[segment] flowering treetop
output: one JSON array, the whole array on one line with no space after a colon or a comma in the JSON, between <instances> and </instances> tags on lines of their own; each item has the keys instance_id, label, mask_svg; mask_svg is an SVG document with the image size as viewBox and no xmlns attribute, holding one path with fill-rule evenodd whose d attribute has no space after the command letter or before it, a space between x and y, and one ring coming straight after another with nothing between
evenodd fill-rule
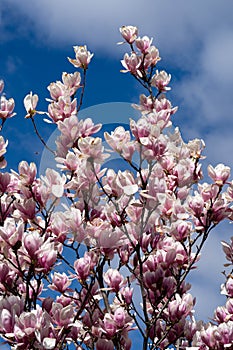
<instances>
[{"instance_id":1,"label":"flowering treetop","mask_svg":"<svg viewBox=\"0 0 233 350\"><path fill-rule=\"evenodd\" d=\"M122 60L123 72L129 72L145 89L145 94L141 95L139 104L133 106L141 112L139 120L130 120L130 130L126 130L121 126L109 133L105 131L105 139L111 149L119 154L132 170L116 170L105 167L105 161L109 156L109 151L104 148L102 139L93 135L101 129L101 124L95 125L91 119L79 120L79 114L85 91L87 70L93 56L85 46L74 46L75 58L68 60L81 71L62 74L62 80L49 85L48 111L42 112L37 110L38 96L32 92L24 98L26 118L31 120L37 133L44 145L48 147L37 129L35 120L39 112L47 115L46 120L55 124L60 133L56 141L56 149L51 150L61 171L48 168L43 176L37 177L36 165L22 160L17 171L0 172L0 335L14 349L89 349L106 350L135 348L134 333L141 337L141 349L165 349L172 345L180 348L211 349L230 348L233 340L233 279L231 273L233 258L233 243L222 242L230 273L226 273L226 282L222 288L227 297L225 306L217 308L212 323L206 324L194 318L195 298L191 295L187 277L198 261L203 246L213 228L225 219L232 220L233 182L229 180L230 168L222 164L208 167L209 182L202 182L203 176L201 166L205 141L194 139L185 144L178 128L171 129L173 116L177 110L166 97L165 93L169 90L171 75L156 68L160 59L159 51L147 36L139 37L137 27L125 26L120 29L123 38L130 48ZM0 117L3 125L7 119L13 116L14 99L7 100L4 93L1 97ZM6 164L5 157L7 144L1 135L0 142L0 164L3 169ZM62 211L59 202L64 197L68 202ZM4 85L1 80L0 87L2 93Z\"/></svg>"}]
</instances>

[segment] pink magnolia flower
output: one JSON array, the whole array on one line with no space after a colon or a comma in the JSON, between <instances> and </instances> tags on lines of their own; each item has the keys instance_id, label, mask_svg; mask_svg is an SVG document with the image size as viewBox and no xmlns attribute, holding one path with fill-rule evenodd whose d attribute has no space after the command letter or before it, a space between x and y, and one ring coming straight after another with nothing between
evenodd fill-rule
<instances>
[{"instance_id":1,"label":"pink magnolia flower","mask_svg":"<svg viewBox=\"0 0 233 350\"><path fill-rule=\"evenodd\" d=\"M103 330L110 338L114 337L114 336L117 332L117 326L113 318L113 315L106 313L103 320Z\"/></svg>"},{"instance_id":2,"label":"pink magnolia flower","mask_svg":"<svg viewBox=\"0 0 233 350\"><path fill-rule=\"evenodd\" d=\"M15 190L15 186L17 182L15 180L14 176L6 172L4 173L1 172L0 175L0 190L1 194L4 194L6 192L10 193L14 191Z\"/></svg>"},{"instance_id":3,"label":"pink magnolia flower","mask_svg":"<svg viewBox=\"0 0 233 350\"><path fill-rule=\"evenodd\" d=\"M90 62L94 54L92 54L87 50L87 46L86 45L82 46L73 46L76 58L74 59L68 58L69 62L71 63L77 68L87 69Z\"/></svg>"},{"instance_id":4,"label":"pink magnolia flower","mask_svg":"<svg viewBox=\"0 0 233 350\"><path fill-rule=\"evenodd\" d=\"M215 168L211 165L208 166L208 174L211 178L217 185L221 186L226 183L230 175L230 167L226 166L223 164L218 164Z\"/></svg>"},{"instance_id":5,"label":"pink magnolia flower","mask_svg":"<svg viewBox=\"0 0 233 350\"><path fill-rule=\"evenodd\" d=\"M233 321L231 320L227 321L229 322L224 322L220 324L219 325L217 329L214 333L215 339L216 339L216 343L219 344L219 349L222 344L223 348L229 348L232 346L233 342Z\"/></svg>"},{"instance_id":6,"label":"pink magnolia flower","mask_svg":"<svg viewBox=\"0 0 233 350\"><path fill-rule=\"evenodd\" d=\"M11 97L8 101L5 96L1 96L0 99L0 118L4 120L12 117L17 114L13 112L15 105L14 99L12 98Z\"/></svg>"},{"instance_id":7,"label":"pink magnolia flower","mask_svg":"<svg viewBox=\"0 0 233 350\"><path fill-rule=\"evenodd\" d=\"M21 183L26 186L32 185L34 180L35 180L37 172L37 168L35 163L31 163L29 164L25 161L21 161L19 164L18 168L19 174L19 178Z\"/></svg>"},{"instance_id":8,"label":"pink magnolia flower","mask_svg":"<svg viewBox=\"0 0 233 350\"><path fill-rule=\"evenodd\" d=\"M24 106L26 110L27 114L25 117L25 118L29 118L34 116L37 113L36 108L38 101L38 95L34 94L33 96L31 91L30 94L26 95L23 102L24 102Z\"/></svg>"},{"instance_id":9,"label":"pink magnolia flower","mask_svg":"<svg viewBox=\"0 0 233 350\"><path fill-rule=\"evenodd\" d=\"M14 320L13 321L12 316L9 310L6 309L2 309L0 315L0 329L4 332L8 333L12 333L13 332L13 328Z\"/></svg>"},{"instance_id":10,"label":"pink magnolia flower","mask_svg":"<svg viewBox=\"0 0 233 350\"><path fill-rule=\"evenodd\" d=\"M143 207L140 201L133 201L132 203L127 206L126 211L127 214L130 219L133 223L139 223L142 213Z\"/></svg>"},{"instance_id":11,"label":"pink magnolia flower","mask_svg":"<svg viewBox=\"0 0 233 350\"><path fill-rule=\"evenodd\" d=\"M178 295L175 296L175 300L170 302L169 302L168 306L169 316L170 317L172 321L178 320L182 317L185 317L190 314L193 308L195 301L192 297L191 294L188 293L181 297Z\"/></svg>"},{"instance_id":12,"label":"pink magnolia flower","mask_svg":"<svg viewBox=\"0 0 233 350\"><path fill-rule=\"evenodd\" d=\"M147 36L143 36L142 38L140 37L137 38L135 42L137 47L140 51L140 52L144 54L147 53L151 45L153 39L151 37L151 39Z\"/></svg>"},{"instance_id":13,"label":"pink magnolia flower","mask_svg":"<svg viewBox=\"0 0 233 350\"><path fill-rule=\"evenodd\" d=\"M14 202L10 196L9 197L6 193L2 195L1 194L0 209L0 214L1 222L4 222L6 218L10 216L13 213L14 209Z\"/></svg>"},{"instance_id":14,"label":"pink magnolia flower","mask_svg":"<svg viewBox=\"0 0 233 350\"><path fill-rule=\"evenodd\" d=\"M117 179L117 175L113 169L108 169L106 176L103 179L103 183L105 191L110 195L114 197L119 197L123 194L123 190L122 187L120 187L116 180Z\"/></svg>"},{"instance_id":15,"label":"pink magnolia flower","mask_svg":"<svg viewBox=\"0 0 233 350\"><path fill-rule=\"evenodd\" d=\"M6 263L2 262L0 264L0 291L6 295L10 287L11 288L12 288L17 277L17 272L11 269L10 268Z\"/></svg>"},{"instance_id":16,"label":"pink magnolia flower","mask_svg":"<svg viewBox=\"0 0 233 350\"><path fill-rule=\"evenodd\" d=\"M225 285L226 293L229 297L233 298L233 277L229 277ZM233 313L233 307L232 309L232 315Z\"/></svg>"},{"instance_id":17,"label":"pink magnolia flower","mask_svg":"<svg viewBox=\"0 0 233 350\"><path fill-rule=\"evenodd\" d=\"M81 164L79 157L78 158L73 149L72 151L68 151L65 157L66 158L60 157L56 157L55 160L61 164L57 164L57 167L61 168L63 171L66 170L74 172L78 170Z\"/></svg>"},{"instance_id":18,"label":"pink magnolia flower","mask_svg":"<svg viewBox=\"0 0 233 350\"><path fill-rule=\"evenodd\" d=\"M121 127L117 127L114 131L112 131L110 135L108 132L105 132L104 135L105 139L107 142L116 152L121 153L124 146L124 145L130 141L130 133L123 128L125 127L119 126Z\"/></svg>"},{"instance_id":19,"label":"pink magnolia flower","mask_svg":"<svg viewBox=\"0 0 233 350\"><path fill-rule=\"evenodd\" d=\"M187 236L188 238L190 234L192 229L192 223L184 220L178 220L174 223L172 223L170 234L172 234L173 237L179 241L183 241Z\"/></svg>"},{"instance_id":20,"label":"pink magnolia flower","mask_svg":"<svg viewBox=\"0 0 233 350\"><path fill-rule=\"evenodd\" d=\"M208 324L206 328L204 330L204 328L200 331L200 335L202 342L210 348L215 348L216 344L215 332L217 331L217 326L215 325Z\"/></svg>"},{"instance_id":21,"label":"pink magnolia flower","mask_svg":"<svg viewBox=\"0 0 233 350\"><path fill-rule=\"evenodd\" d=\"M125 69L120 71L124 73L129 72L134 75L141 77L142 75L140 71L140 67L143 59L134 52L132 52L130 56L126 53L123 60L120 61Z\"/></svg>"},{"instance_id":22,"label":"pink magnolia flower","mask_svg":"<svg viewBox=\"0 0 233 350\"><path fill-rule=\"evenodd\" d=\"M95 133L96 133L101 129L102 125L103 124L94 124L91 118L88 118L84 120L80 120L78 125L79 129L79 134L81 137L85 137L90 136Z\"/></svg>"},{"instance_id":23,"label":"pink magnolia flower","mask_svg":"<svg viewBox=\"0 0 233 350\"><path fill-rule=\"evenodd\" d=\"M66 182L66 177L64 174L60 175L59 173L52 169L48 169L46 170L46 174L45 176L41 176L41 178L47 187L49 192L55 197L60 198L62 197L64 190L64 186Z\"/></svg>"},{"instance_id":24,"label":"pink magnolia flower","mask_svg":"<svg viewBox=\"0 0 233 350\"><path fill-rule=\"evenodd\" d=\"M12 247L13 247L18 243L16 242L21 242L22 240L24 229L24 224L22 220L20 220L16 225L16 223L15 219L11 218L6 218L2 227L0 227L0 235L3 246L6 243Z\"/></svg>"},{"instance_id":25,"label":"pink magnolia flower","mask_svg":"<svg viewBox=\"0 0 233 350\"><path fill-rule=\"evenodd\" d=\"M133 26L129 25L131 26L123 26L120 28L120 32L125 41L131 44L136 40L138 34L138 30L137 27Z\"/></svg>"},{"instance_id":26,"label":"pink magnolia flower","mask_svg":"<svg viewBox=\"0 0 233 350\"><path fill-rule=\"evenodd\" d=\"M34 232L26 233L24 236L23 243L25 248L31 259L33 259L37 258L39 249L42 245L44 243L44 239L41 236L39 232L40 231L32 231Z\"/></svg>"},{"instance_id":27,"label":"pink magnolia flower","mask_svg":"<svg viewBox=\"0 0 233 350\"><path fill-rule=\"evenodd\" d=\"M118 307L114 312L113 318L117 326L117 327L122 328L125 326L127 320L126 315L126 313L123 307Z\"/></svg>"},{"instance_id":28,"label":"pink magnolia flower","mask_svg":"<svg viewBox=\"0 0 233 350\"><path fill-rule=\"evenodd\" d=\"M109 154L103 154L104 148L102 144L102 139L98 137L94 138L95 137L86 136L88 137L81 137L78 142L78 149L77 154L82 153L83 157L90 161L97 163L101 163L102 162L110 156Z\"/></svg>"},{"instance_id":29,"label":"pink magnolia flower","mask_svg":"<svg viewBox=\"0 0 233 350\"><path fill-rule=\"evenodd\" d=\"M73 147L77 147L77 143L80 137L86 137L91 135L97 132L101 129L101 124L94 124L90 117L85 120L81 120L79 121L76 115L72 114L70 117L63 120L60 120L57 122L58 128L61 132L61 134L56 142L57 146L57 155L61 158L65 158L69 148ZM62 162L62 159L59 159L59 162Z\"/></svg>"},{"instance_id":30,"label":"pink magnolia flower","mask_svg":"<svg viewBox=\"0 0 233 350\"><path fill-rule=\"evenodd\" d=\"M71 98L68 94L64 94L66 95L59 96L57 101L55 101L49 104L48 109L48 115L52 120L55 124L59 121L63 121L65 119L77 114L77 100L75 99L71 100Z\"/></svg>"},{"instance_id":31,"label":"pink magnolia flower","mask_svg":"<svg viewBox=\"0 0 233 350\"><path fill-rule=\"evenodd\" d=\"M66 91L65 85L61 82L59 81L55 82L53 82L46 88L49 90L52 100L57 101L59 97L65 95Z\"/></svg>"},{"instance_id":32,"label":"pink magnolia flower","mask_svg":"<svg viewBox=\"0 0 233 350\"><path fill-rule=\"evenodd\" d=\"M219 323L221 323L227 321L229 318L229 313L227 309L225 308L227 307L221 306L220 308L220 306L216 308L214 315L214 319Z\"/></svg>"},{"instance_id":33,"label":"pink magnolia flower","mask_svg":"<svg viewBox=\"0 0 233 350\"><path fill-rule=\"evenodd\" d=\"M227 313L228 311L231 316L231 319L233 322L232 318L233 312L233 299L231 298L229 298L226 303L226 305ZM233 282L232 280L231 283Z\"/></svg>"},{"instance_id":34,"label":"pink magnolia flower","mask_svg":"<svg viewBox=\"0 0 233 350\"><path fill-rule=\"evenodd\" d=\"M135 137L137 139L135 140L140 140L142 138L147 138L150 134L150 124L146 118L140 118L137 122L131 119L130 120L130 127L131 131Z\"/></svg>"},{"instance_id":35,"label":"pink magnolia flower","mask_svg":"<svg viewBox=\"0 0 233 350\"><path fill-rule=\"evenodd\" d=\"M32 190L33 194L34 197L37 203L40 204L40 207L43 208L46 206L47 201L48 201L50 196L50 192L46 185L45 184L41 179L36 179L33 184Z\"/></svg>"},{"instance_id":36,"label":"pink magnolia flower","mask_svg":"<svg viewBox=\"0 0 233 350\"><path fill-rule=\"evenodd\" d=\"M148 48L144 61L144 65L145 69L146 69L150 67L154 67L161 59L159 55L159 50L153 45Z\"/></svg>"},{"instance_id":37,"label":"pink magnolia flower","mask_svg":"<svg viewBox=\"0 0 233 350\"><path fill-rule=\"evenodd\" d=\"M104 272L104 280L109 287L113 289L113 291L118 292L123 285L124 283L124 278L120 273L118 270L110 268L110 270L109 268L105 274Z\"/></svg>"},{"instance_id":38,"label":"pink magnolia flower","mask_svg":"<svg viewBox=\"0 0 233 350\"><path fill-rule=\"evenodd\" d=\"M84 257L80 258L74 262L74 266L77 276L80 281L85 281L89 275L91 271L92 268L91 263L91 256L86 253L85 252Z\"/></svg>"},{"instance_id":39,"label":"pink magnolia flower","mask_svg":"<svg viewBox=\"0 0 233 350\"><path fill-rule=\"evenodd\" d=\"M139 110L143 113L146 113L153 110L154 106L154 102L151 97L152 96L147 96L143 94L141 94L140 97L140 103L139 105L135 104L132 105L132 107Z\"/></svg>"},{"instance_id":40,"label":"pink magnolia flower","mask_svg":"<svg viewBox=\"0 0 233 350\"><path fill-rule=\"evenodd\" d=\"M199 218L204 215L202 215L207 211L203 208L205 207L205 203L202 197L202 196L197 193L196 192L195 196L191 197L190 195L188 202L189 206L192 210L195 216Z\"/></svg>"},{"instance_id":41,"label":"pink magnolia flower","mask_svg":"<svg viewBox=\"0 0 233 350\"><path fill-rule=\"evenodd\" d=\"M68 223L66 221L66 217L64 213L62 212L55 212L51 215L51 219L50 224L48 228L48 232L52 232L51 233L55 240L62 243L66 240L69 229Z\"/></svg>"},{"instance_id":42,"label":"pink magnolia flower","mask_svg":"<svg viewBox=\"0 0 233 350\"><path fill-rule=\"evenodd\" d=\"M32 197L28 199L24 199L20 201L16 201L14 204L14 205L16 209L14 213L15 217L22 218L25 222L28 220L32 220L35 218L36 212L36 203L35 201Z\"/></svg>"},{"instance_id":43,"label":"pink magnolia flower","mask_svg":"<svg viewBox=\"0 0 233 350\"><path fill-rule=\"evenodd\" d=\"M201 155L205 147L205 142L201 139L196 139L198 138L191 140L190 140L187 145L187 146L190 151L190 155L195 159L204 158Z\"/></svg>"},{"instance_id":44,"label":"pink magnolia flower","mask_svg":"<svg viewBox=\"0 0 233 350\"><path fill-rule=\"evenodd\" d=\"M220 195L219 198L213 203L211 216L211 220L216 224L223 220L224 219L230 217L230 216L232 212L228 205L228 204Z\"/></svg>"},{"instance_id":45,"label":"pink magnolia flower","mask_svg":"<svg viewBox=\"0 0 233 350\"><path fill-rule=\"evenodd\" d=\"M106 140L111 147L117 152L126 160L130 162L132 161L132 158L134 153L136 149L136 145L134 141L130 141L130 135L128 131L126 131L123 127L119 127L109 135L106 131L104 135Z\"/></svg>"},{"instance_id":46,"label":"pink magnolia flower","mask_svg":"<svg viewBox=\"0 0 233 350\"><path fill-rule=\"evenodd\" d=\"M12 296L8 296L2 297L0 299L0 328L1 332L7 336L9 333L9 337L12 337L14 334L14 327L16 320L16 316L18 316L23 312L24 308L24 301L21 297L10 295Z\"/></svg>"},{"instance_id":47,"label":"pink magnolia flower","mask_svg":"<svg viewBox=\"0 0 233 350\"><path fill-rule=\"evenodd\" d=\"M64 96L67 94L72 97L76 92L77 90L80 86L81 80L81 76L79 72L71 73L69 74L65 72L63 72L62 77L62 82L58 81L51 83L50 84L47 88L49 90L52 100L57 101L59 101L58 100L60 96Z\"/></svg>"},{"instance_id":48,"label":"pink magnolia flower","mask_svg":"<svg viewBox=\"0 0 233 350\"><path fill-rule=\"evenodd\" d=\"M171 79L171 75L166 73L165 71L160 71L156 70L156 74L152 77L151 81L151 85L155 87L161 92L165 92L171 89L168 85L169 84Z\"/></svg>"},{"instance_id":49,"label":"pink magnolia flower","mask_svg":"<svg viewBox=\"0 0 233 350\"><path fill-rule=\"evenodd\" d=\"M61 244L56 244L48 239L40 246L37 253L37 257L38 269L43 271L46 272L50 271L57 259L58 252L60 253L62 252L62 248Z\"/></svg>"},{"instance_id":50,"label":"pink magnolia flower","mask_svg":"<svg viewBox=\"0 0 233 350\"><path fill-rule=\"evenodd\" d=\"M126 196L130 196L135 194L138 190L138 185L137 185L133 176L131 172L126 170L127 171L122 172L120 171L119 170L116 178L116 182L119 187L122 188L123 192Z\"/></svg>"},{"instance_id":51,"label":"pink magnolia flower","mask_svg":"<svg viewBox=\"0 0 233 350\"><path fill-rule=\"evenodd\" d=\"M210 200L213 201L217 198L217 196L219 193L219 186L216 184L211 184L211 185L207 183L203 183L198 185L199 192L200 192L202 196L204 201L207 202Z\"/></svg>"},{"instance_id":52,"label":"pink magnolia flower","mask_svg":"<svg viewBox=\"0 0 233 350\"><path fill-rule=\"evenodd\" d=\"M98 239L98 244L101 251L105 254L108 259L113 259L114 255L114 251L118 248L123 244L123 235L121 230L116 227L114 231L113 232L112 228L104 230L99 234Z\"/></svg>"},{"instance_id":53,"label":"pink magnolia flower","mask_svg":"<svg viewBox=\"0 0 233 350\"><path fill-rule=\"evenodd\" d=\"M69 92L70 92L70 96L74 95L78 88L80 88L81 80L81 74L77 71L73 73L69 73L63 72L62 76L62 80L64 85Z\"/></svg>"},{"instance_id":54,"label":"pink magnolia flower","mask_svg":"<svg viewBox=\"0 0 233 350\"><path fill-rule=\"evenodd\" d=\"M85 230L82 225L83 221L83 217L81 211L77 208L71 207L70 210L66 211L65 214L65 220L70 232L71 232L74 237L75 241L80 242L82 242L85 237Z\"/></svg>"},{"instance_id":55,"label":"pink magnolia flower","mask_svg":"<svg viewBox=\"0 0 233 350\"><path fill-rule=\"evenodd\" d=\"M55 272L56 273L52 274L52 284L50 285L49 286L50 289L57 291L61 293L65 292L70 285L71 284L71 280L68 277L63 271L63 273L59 273Z\"/></svg>"},{"instance_id":56,"label":"pink magnolia flower","mask_svg":"<svg viewBox=\"0 0 233 350\"><path fill-rule=\"evenodd\" d=\"M59 303L55 302L57 303L53 303L52 308L50 314L52 315L53 319L57 324L59 327L68 326L69 323L71 323L74 317L74 312L73 307L71 304L64 307Z\"/></svg>"}]
</instances>

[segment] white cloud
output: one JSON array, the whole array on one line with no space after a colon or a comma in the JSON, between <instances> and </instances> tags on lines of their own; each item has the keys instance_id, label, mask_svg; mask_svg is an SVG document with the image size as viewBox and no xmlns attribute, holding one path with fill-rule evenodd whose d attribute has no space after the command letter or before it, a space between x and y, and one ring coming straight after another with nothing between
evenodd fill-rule
<instances>
[{"instance_id":1,"label":"white cloud","mask_svg":"<svg viewBox=\"0 0 233 350\"><path fill-rule=\"evenodd\" d=\"M230 1L225 1L225 6L219 1L206 0L204 4L201 0L190 1L182 0L177 0L174 5L174 0L168 0L163 2L156 0L149 0L141 1L129 0L126 2L123 0L113 1L101 0L97 1L89 0L84 1L70 0L60 0L59 2L55 0L34 0L33 2L25 0L3 0L9 9L20 14L23 21L30 19L27 25L30 23L30 31L34 31L37 37L43 38L48 43L55 45L63 44L66 42L75 44L77 40L86 40L95 47L114 51L114 43L119 40L118 27L124 24L131 24L138 25L142 31L156 37L166 49L166 51L175 53L175 51L183 57L189 58L189 52L198 49L192 45L198 43L203 44L206 38L211 37L210 33L222 27L224 22L224 27L231 26L231 16L233 5ZM197 51L194 56L198 55Z\"/></svg>"},{"instance_id":2,"label":"white cloud","mask_svg":"<svg viewBox=\"0 0 233 350\"><path fill-rule=\"evenodd\" d=\"M232 42L233 34L233 27L223 31L221 30L211 37L208 41L201 55L203 69L205 73L210 75L216 82L218 85L216 87L228 84L232 84L233 80L232 68L233 56L233 46Z\"/></svg>"}]
</instances>

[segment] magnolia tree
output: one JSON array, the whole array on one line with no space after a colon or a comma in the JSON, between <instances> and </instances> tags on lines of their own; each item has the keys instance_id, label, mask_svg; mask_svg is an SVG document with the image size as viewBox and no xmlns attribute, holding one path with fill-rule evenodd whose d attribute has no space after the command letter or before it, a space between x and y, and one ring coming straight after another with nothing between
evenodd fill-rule
<instances>
[{"instance_id":1,"label":"magnolia tree","mask_svg":"<svg viewBox=\"0 0 233 350\"><path fill-rule=\"evenodd\" d=\"M132 106L140 111L140 119L130 121L130 131L120 126L110 133L105 133L105 139L112 151L117 152L130 170L120 170L105 168L105 161L109 156L109 150L103 148L103 139L94 136L101 128L101 124L95 125L91 119L78 120L84 94L87 70L93 56L85 46L74 46L75 58L68 61L78 70L71 74L63 73L62 80L49 84L50 97L45 117L59 129L56 148L51 149L59 169L47 169L43 176L38 177L35 164L22 161L15 172L0 172L0 333L2 341L14 349L95 349L99 350L166 349L171 346L182 349L232 349L233 335L233 279L232 275L233 251L233 237L230 243L223 242L223 248L228 262L225 273L226 280L221 290L226 296L225 305L217 308L210 324L195 320L194 315L195 298L190 294L190 285L186 282L191 270L195 268L204 244L213 228L225 219L232 220L233 181L229 182L230 168L222 164L208 167L209 182L204 182L200 162L203 157L204 141L197 139L184 143L178 128L171 128L173 115L177 110L165 96L171 77L164 71L157 71L156 66L160 58L158 50L147 36L139 37L137 27L125 26L120 29L124 42L128 44L130 53L125 53L122 63L125 72L129 72L145 89L145 94L141 95L139 104ZM36 126L36 115L41 113L37 108L38 96L31 93L23 99L27 113L26 118L31 120L40 139L46 145ZM2 92L0 115L3 127L7 119L14 115L14 99L6 99ZM8 142L0 136L0 164L2 169L6 166L5 155ZM1 93L5 86L1 80ZM65 205L60 204L65 197Z\"/></svg>"}]
</instances>

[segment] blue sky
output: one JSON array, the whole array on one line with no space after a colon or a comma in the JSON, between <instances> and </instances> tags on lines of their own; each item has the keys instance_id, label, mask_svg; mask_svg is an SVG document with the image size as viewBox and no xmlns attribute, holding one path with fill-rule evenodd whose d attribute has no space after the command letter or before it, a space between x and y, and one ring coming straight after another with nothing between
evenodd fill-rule
<instances>
[{"instance_id":1,"label":"blue sky","mask_svg":"<svg viewBox=\"0 0 233 350\"><path fill-rule=\"evenodd\" d=\"M229 0L175 0L160 1L156 0L113 0L84 0L49 0L0 0L0 78L5 79L5 90L7 97L15 97L17 116L4 125L4 134L9 139L8 156L9 167L15 167L21 159L32 160L39 164L43 148L35 136L30 120L24 120L23 97L32 90L40 96L39 109L46 109L45 97L50 97L47 88L50 82L60 80L63 71L74 72L73 66L65 58L73 56L73 45L87 44L90 51L96 53L88 72L87 88L83 108L106 103L119 102L136 103L141 90L129 75L120 73L121 66L120 60L126 47L115 45L121 40L118 28L122 25L132 24L138 26L141 35L147 35L154 38L154 44L159 48L162 59L158 68L164 68L172 74L171 91L168 95L173 104L179 106L179 110L175 117L175 124L180 126L183 136L186 140L197 137L205 139L207 162L215 165L220 162L233 166L232 150L233 110L233 2ZM223 239L228 239L233 233L230 225L222 225L213 235L207 244L199 270L193 274L193 293L198 296L197 315L206 319L212 315L213 307L225 301L219 295L223 257L219 243ZM42 122L38 116L38 127L48 139L53 132L53 127ZM120 122L103 113L103 117L90 115L98 123ZM125 119L121 116L119 121L127 123L129 116L128 111Z\"/></svg>"}]
</instances>

